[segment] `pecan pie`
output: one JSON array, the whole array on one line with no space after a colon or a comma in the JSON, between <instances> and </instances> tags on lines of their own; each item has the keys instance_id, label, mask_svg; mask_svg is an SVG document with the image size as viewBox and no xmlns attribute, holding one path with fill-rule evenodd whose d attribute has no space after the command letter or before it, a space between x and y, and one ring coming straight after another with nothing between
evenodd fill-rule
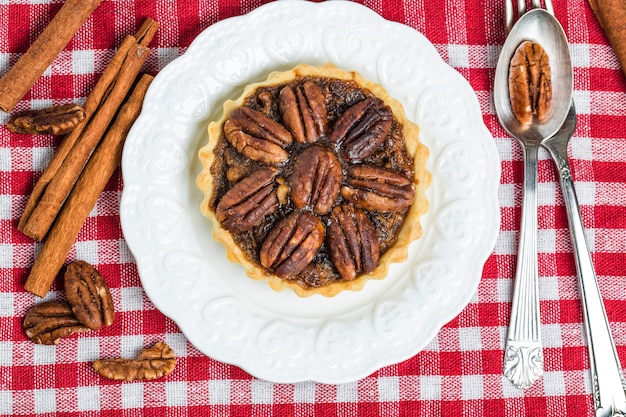
<instances>
[{"instance_id":1,"label":"pecan pie","mask_svg":"<svg viewBox=\"0 0 626 417\"><path fill-rule=\"evenodd\" d=\"M359 290L367 280L385 278L390 263L406 260L408 244L422 235L420 218L428 208L425 192L431 180L426 164L428 149L418 140L418 127L406 118L402 106L379 85L365 79L357 73L345 71L329 64L317 67L302 64L289 71L271 73L266 81L247 86L240 98L225 102L223 117L208 126L209 140L198 152L203 168L196 182L205 195L200 210L213 224L212 237L225 246L229 260L242 264L250 278L266 280L274 290L293 289L300 297L315 294L333 296L346 289Z\"/></svg>"}]
</instances>

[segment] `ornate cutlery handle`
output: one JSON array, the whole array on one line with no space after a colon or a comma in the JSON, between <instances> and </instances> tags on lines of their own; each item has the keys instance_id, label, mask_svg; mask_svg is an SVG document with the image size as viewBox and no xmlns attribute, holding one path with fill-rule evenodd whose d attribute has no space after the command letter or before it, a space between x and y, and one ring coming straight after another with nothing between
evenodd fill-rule
<instances>
[{"instance_id":1,"label":"ornate cutlery handle","mask_svg":"<svg viewBox=\"0 0 626 417\"><path fill-rule=\"evenodd\" d=\"M540 333L540 321L538 283L537 226L537 199L536 195L537 175L538 143L528 142L522 145L524 152L524 182L521 225L515 283L509 329L505 350L504 363L504 375L520 388L527 388L543 375L543 357Z\"/></svg>"},{"instance_id":2,"label":"ornate cutlery handle","mask_svg":"<svg viewBox=\"0 0 626 417\"><path fill-rule=\"evenodd\" d=\"M567 141L555 139L542 144L547 148L557 165L562 190L568 216L569 224L573 245L583 309L585 327L590 358L591 379L596 417L610 417L626 415L626 405L625 382L599 289L594 269L585 238L583 225L567 156Z\"/></svg>"}]
</instances>

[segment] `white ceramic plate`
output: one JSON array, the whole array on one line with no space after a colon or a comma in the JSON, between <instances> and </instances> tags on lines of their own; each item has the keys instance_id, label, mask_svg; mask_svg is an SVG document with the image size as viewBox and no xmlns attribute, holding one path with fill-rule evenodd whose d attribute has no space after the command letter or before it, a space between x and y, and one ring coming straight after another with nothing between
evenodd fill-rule
<instances>
[{"instance_id":1,"label":"white ceramic plate","mask_svg":"<svg viewBox=\"0 0 626 417\"><path fill-rule=\"evenodd\" d=\"M493 248L499 229L498 187L501 168L493 139L484 125L476 95L464 78L444 63L428 39L409 27L385 20L371 10L355 3L285 1L267 4L246 15L221 21L202 32L183 55L164 68L156 77L148 91L143 111L127 138L122 163L124 186L121 203L121 219L125 238L135 258L144 290L157 308L176 322L195 348L215 359L238 366L257 377L276 382L314 381L337 384L360 379L382 367L414 356L471 300L481 277L483 265ZM425 235L410 247L409 261L394 265L385 280L368 282L362 292L343 292L333 298L314 296L303 300L290 291L278 293L270 290L266 283L250 280L240 266L226 261L224 248L211 239L211 224L198 211L203 194L194 185L200 166L196 151L207 141L206 127L211 119L219 117L224 100L238 96L246 84L263 80L273 70L286 70L302 62L319 65L329 62L348 70L357 70L370 80L380 83L405 106L406 114L420 126L421 141L430 148L429 169L434 176L428 195L432 207L422 221Z\"/></svg>"}]
</instances>

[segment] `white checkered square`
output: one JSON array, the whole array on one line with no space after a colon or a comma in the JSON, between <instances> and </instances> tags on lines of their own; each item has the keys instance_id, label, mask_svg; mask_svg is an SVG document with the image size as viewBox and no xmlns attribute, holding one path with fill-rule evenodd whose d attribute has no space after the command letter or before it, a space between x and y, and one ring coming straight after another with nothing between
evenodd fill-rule
<instances>
[{"instance_id":1,"label":"white checkered square","mask_svg":"<svg viewBox=\"0 0 626 417\"><path fill-rule=\"evenodd\" d=\"M13 410L13 397L11 391L0 391L0 415L14 415Z\"/></svg>"},{"instance_id":2,"label":"white checkered square","mask_svg":"<svg viewBox=\"0 0 626 417\"><path fill-rule=\"evenodd\" d=\"M99 387L95 386L84 386L82 387L78 387L76 392L77 396L78 408L79 411L92 411L100 410L100 392Z\"/></svg>"},{"instance_id":3,"label":"white checkered square","mask_svg":"<svg viewBox=\"0 0 626 417\"><path fill-rule=\"evenodd\" d=\"M499 199L500 207L515 207L516 203L516 184L509 183L505 183L500 185L498 189L498 195Z\"/></svg>"},{"instance_id":4,"label":"white checkered square","mask_svg":"<svg viewBox=\"0 0 626 417\"><path fill-rule=\"evenodd\" d=\"M77 74L94 74L94 66L95 58L93 50L73 50L72 53L72 73Z\"/></svg>"},{"instance_id":5,"label":"white checkered square","mask_svg":"<svg viewBox=\"0 0 626 417\"><path fill-rule=\"evenodd\" d=\"M129 335L121 337L121 353L122 357L128 357L126 358L136 357L140 351L144 349L144 336L140 335Z\"/></svg>"},{"instance_id":6,"label":"white checkered square","mask_svg":"<svg viewBox=\"0 0 626 417\"><path fill-rule=\"evenodd\" d=\"M558 277L541 277L539 281L539 291L542 300L560 300L559 284Z\"/></svg>"},{"instance_id":7,"label":"white checkered square","mask_svg":"<svg viewBox=\"0 0 626 417\"><path fill-rule=\"evenodd\" d=\"M12 352L13 354L13 343L8 341L6 342L0 342L0 366L11 366L13 357Z\"/></svg>"},{"instance_id":8,"label":"white checkered square","mask_svg":"<svg viewBox=\"0 0 626 417\"><path fill-rule=\"evenodd\" d=\"M100 358L100 338L94 337L80 337L77 342L78 344L76 354L77 355L76 360L83 362L91 362L95 360Z\"/></svg>"},{"instance_id":9,"label":"white checkered square","mask_svg":"<svg viewBox=\"0 0 626 417\"><path fill-rule=\"evenodd\" d=\"M539 182L537 188L537 202L539 206L551 206L555 205L557 193L557 187L559 187L556 182ZM559 193L561 188L558 188Z\"/></svg>"},{"instance_id":10,"label":"white checkered square","mask_svg":"<svg viewBox=\"0 0 626 417\"><path fill-rule=\"evenodd\" d=\"M252 403L257 404L271 404L273 400L274 384L270 382L262 380L253 380L251 384Z\"/></svg>"},{"instance_id":11,"label":"white checkered square","mask_svg":"<svg viewBox=\"0 0 626 417\"><path fill-rule=\"evenodd\" d=\"M157 56L158 63L159 69L164 67L179 56L180 52L178 48L157 48L156 52Z\"/></svg>"},{"instance_id":12,"label":"white checkered square","mask_svg":"<svg viewBox=\"0 0 626 417\"><path fill-rule=\"evenodd\" d=\"M517 255L518 250L517 241L517 230L510 230L506 231L501 231L497 239L495 247L495 254L500 255Z\"/></svg>"},{"instance_id":13,"label":"white checkered square","mask_svg":"<svg viewBox=\"0 0 626 417\"><path fill-rule=\"evenodd\" d=\"M121 390L122 397L121 399L123 408L142 408L144 405L143 397L144 398L144 383L132 383L134 384L122 385L122 392Z\"/></svg>"},{"instance_id":14,"label":"white checkered square","mask_svg":"<svg viewBox=\"0 0 626 417\"><path fill-rule=\"evenodd\" d=\"M82 260L86 261L92 265L98 265L98 242L94 240L88 241L77 241L74 246L76 251L76 258Z\"/></svg>"},{"instance_id":15,"label":"white checkered square","mask_svg":"<svg viewBox=\"0 0 626 417\"><path fill-rule=\"evenodd\" d=\"M378 379L378 393L379 401L400 401L399 382L399 377L382 377Z\"/></svg>"},{"instance_id":16,"label":"white checkered square","mask_svg":"<svg viewBox=\"0 0 626 417\"><path fill-rule=\"evenodd\" d=\"M0 268L13 268L13 253L14 249L13 245L9 244L0 244Z\"/></svg>"},{"instance_id":17,"label":"white checkered square","mask_svg":"<svg viewBox=\"0 0 626 417\"><path fill-rule=\"evenodd\" d=\"M448 46L448 53L449 65L456 68L469 68L469 49L467 45L456 45L452 44Z\"/></svg>"},{"instance_id":18,"label":"white checkered square","mask_svg":"<svg viewBox=\"0 0 626 417\"><path fill-rule=\"evenodd\" d=\"M556 246L556 237L554 229L539 229L537 232L537 249L539 253L555 253Z\"/></svg>"},{"instance_id":19,"label":"white checkered square","mask_svg":"<svg viewBox=\"0 0 626 417\"><path fill-rule=\"evenodd\" d=\"M294 401L298 403L315 403L316 384L310 381L298 383L294 384Z\"/></svg>"},{"instance_id":20,"label":"white checkered square","mask_svg":"<svg viewBox=\"0 0 626 417\"><path fill-rule=\"evenodd\" d=\"M39 414L44 413L50 413L56 411L56 404L55 389L38 389L33 391L34 397L34 411Z\"/></svg>"},{"instance_id":21,"label":"white checkered square","mask_svg":"<svg viewBox=\"0 0 626 417\"><path fill-rule=\"evenodd\" d=\"M547 348L560 348L563 346L563 342L561 334L561 325L557 324L544 324L541 330L541 334L543 346Z\"/></svg>"},{"instance_id":22,"label":"white checkered square","mask_svg":"<svg viewBox=\"0 0 626 417\"><path fill-rule=\"evenodd\" d=\"M0 293L0 317L11 317L15 315L15 311L14 306L15 298L13 293L5 292L7 293Z\"/></svg>"},{"instance_id":23,"label":"white checkered square","mask_svg":"<svg viewBox=\"0 0 626 417\"><path fill-rule=\"evenodd\" d=\"M575 90L573 93L573 97L576 109L576 113L579 115L586 114L591 114L591 104L590 106L591 99L591 95L590 91L586 90Z\"/></svg>"},{"instance_id":24,"label":"white checkered square","mask_svg":"<svg viewBox=\"0 0 626 417\"><path fill-rule=\"evenodd\" d=\"M550 372L545 372L543 379L544 379L544 388L546 396L562 396L566 395L566 391L564 375L561 371L557 372L554 371Z\"/></svg>"},{"instance_id":25,"label":"white checkered square","mask_svg":"<svg viewBox=\"0 0 626 417\"><path fill-rule=\"evenodd\" d=\"M484 385L483 377L479 375L469 375L461 377L462 400L467 400L480 399L484 397L483 389Z\"/></svg>"},{"instance_id":26,"label":"white checkered square","mask_svg":"<svg viewBox=\"0 0 626 417\"><path fill-rule=\"evenodd\" d=\"M477 327L468 327L466 328L460 328L458 332L459 334L459 346L462 351L474 351L482 349L481 336L481 329Z\"/></svg>"},{"instance_id":27,"label":"white checkered square","mask_svg":"<svg viewBox=\"0 0 626 417\"><path fill-rule=\"evenodd\" d=\"M8 195L3 195L1 196L0 197L0 220L11 220L13 216L12 215L12 210L13 206L12 201L12 196Z\"/></svg>"},{"instance_id":28,"label":"white checkered square","mask_svg":"<svg viewBox=\"0 0 626 417\"><path fill-rule=\"evenodd\" d=\"M46 168L50 161L54 152L52 148L44 147L46 148L33 148L31 152L32 152L32 170L42 172Z\"/></svg>"},{"instance_id":29,"label":"white checkered square","mask_svg":"<svg viewBox=\"0 0 626 417\"><path fill-rule=\"evenodd\" d=\"M181 357L187 356L187 345L185 336L181 333L173 333L164 335L165 341L171 349L175 352L176 356Z\"/></svg>"},{"instance_id":30,"label":"white checkered square","mask_svg":"<svg viewBox=\"0 0 626 417\"><path fill-rule=\"evenodd\" d=\"M187 406L187 381L182 381L180 382L168 382L165 387L166 393L166 400L168 406Z\"/></svg>"},{"instance_id":31,"label":"white checkered square","mask_svg":"<svg viewBox=\"0 0 626 417\"><path fill-rule=\"evenodd\" d=\"M442 391L441 387L442 383L442 378L439 376L419 376L420 396L420 400L440 400L442 397Z\"/></svg>"},{"instance_id":32,"label":"white checkered square","mask_svg":"<svg viewBox=\"0 0 626 417\"><path fill-rule=\"evenodd\" d=\"M229 381L223 380L211 380L208 382L209 400L210 404L216 405L225 404L229 404L230 400L230 385Z\"/></svg>"},{"instance_id":33,"label":"white checkered square","mask_svg":"<svg viewBox=\"0 0 626 417\"><path fill-rule=\"evenodd\" d=\"M121 305L121 311L137 311L143 309L143 290L139 287L120 287Z\"/></svg>"},{"instance_id":34,"label":"white checkered square","mask_svg":"<svg viewBox=\"0 0 626 417\"><path fill-rule=\"evenodd\" d=\"M3 172L10 172L12 168L11 159L11 150L10 148L0 147L0 171Z\"/></svg>"},{"instance_id":35,"label":"white checkered square","mask_svg":"<svg viewBox=\"0 0 626 417\"><path fill-rule=\"evenodd\" d=\"M595 204L596 191L596 187L595 183L591 182L575 182L575 188L576 192L579 203L582 206L589 206ZM581 207L581 212L583 209Z\"/></svg>"},{"instance_id":36,"label":"white checkered square","mask_svg":"<svg viewBox=\"0 0 626 417\"><path fill-rule=\"evenodd\" d=\"M52 346L39 344L35 344L33 348L33 360L34 364L38 365L42 365L53 364L56 362L56 346Z\"/></svg>"},{"instance_id":37,"label":"white checkered square","mask_svg":"<svg viewBox=\"0 0 626 417\"><path fill-rule=\"evenodd\" d=\"M346 383L337 385L337 402L357 402L359 398L358 393L358 385L355 381L350 383Z\"/></svg>"}]
</instances>

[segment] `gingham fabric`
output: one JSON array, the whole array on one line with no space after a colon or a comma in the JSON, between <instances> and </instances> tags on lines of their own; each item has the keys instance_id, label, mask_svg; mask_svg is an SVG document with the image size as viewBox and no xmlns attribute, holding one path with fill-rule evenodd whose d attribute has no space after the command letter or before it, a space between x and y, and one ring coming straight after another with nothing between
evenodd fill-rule
<instances>
[{"instance_id":1,"label":"gingham fabric","mask_svg":"<svg viewBox=\"0 0 626 417\"><path fill-rule=\"evenodd\" d=\"M254 378L239 368L205 357L188 342L177 326L155 308L142 289L134 260L125 242L119 221L119 202L123 184L119 170L113 176L82 229L67 259L88 260L109 280L117 313L115 324L96 332L74 335L57 347L35 345L24 336L21 323L27 309L40 299L24 291L23 284L40 246L15 228L30 192L58 144L59 138L12 134L3 126L9 116L1 113L0 140L0 415L116 416L363 416L588 416L593 414L589 365L567 219L556 171L546 151L541 150L539 165L539 260L542 331L546 375L527 390L516 389L502 374L503 350L509 320L521 208L522 156L520 147L498 124L492 99L495 64L504 39L504 0L367 0L363 4L390 20L401 22L425 34L445 60L469 81L479 100L485 124L492 134L501 158L501 222L499 238L484 267L481 283L466 308L443 328L421 353L399 364L386 367L359 381L338 385L312 383L276 384ZM570 145L572 171L594 264L621 362L626 362L626 80L601 28L585 0L554 0L555 11L570 41L573 57L578 128ZM133 33L146 16L161 22L145 71L154 75L182 53L203 29L223 19L249 12L262 4L259 0L105 0L17 107L16 111L73 101L83 102L125 34ZM61 6L62 0L0 0L0 75L7 71ZM102 357L133 357L141 348L161 339L169 344L180 358L173 374L152 382L119 383L100 378L91 368L92 360ZM46 299L63 298L58 278Z\"/></svg>"}]
</instances>

